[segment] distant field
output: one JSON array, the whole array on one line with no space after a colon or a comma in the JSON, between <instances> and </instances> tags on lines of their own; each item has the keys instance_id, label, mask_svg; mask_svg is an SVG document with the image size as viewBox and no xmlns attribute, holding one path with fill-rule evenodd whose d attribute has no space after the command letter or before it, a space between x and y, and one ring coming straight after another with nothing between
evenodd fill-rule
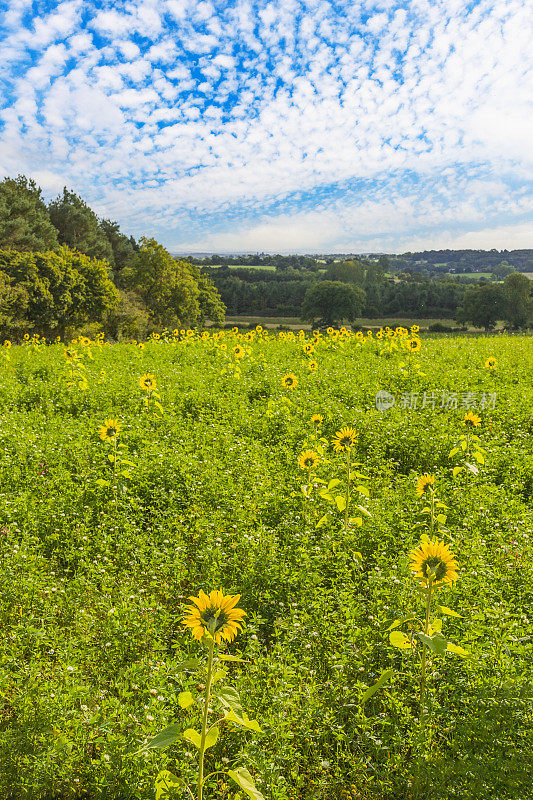
<instances>
[{"instance_id":1,"label":"distant field","mask_svg":"<svg viewBox=\"0 0 533 800\"><path fill-rule=\"evenodd\" d=\"M208 265L213 268L218 268L226 266L230 269L258 269L262 270L275 271L276 267L267 265L235 265L218 264L214 265Z\"/></svg>"},{"instance_id":2,"label":"distant field","mask_svg":"<svg viewBox=\"0 0 533 800\"><path fill-rule=\"evenodd\" d=\"M479 279L484 278L490 279L492 277L492 273L486 272L471 272L469 273L454 273L454 275L458 277L471 278Z\"/></svg>"},{"instance_id":3,"label":"distant field","mask_svg":"<svg viewBox=\"0 0 533 800\"><path fill-rule=\"evenodd\" d=\"M282 325L289 328L311 330L311 325L301 322L298 317L266 317L250 315L239 315L233 316L226 316L226 322L237 325L261 324L264 328L272 328ZM400 326L409 327L414 324L418 324L423 328L428 328L430 324L439 323L452 327L457 324L452 320L444 318L434 318L422 319L412 318L402 319L394 317L376 319L364 318L356 321L359 326L375 329L388 325L392 327Z\"/></svg>"}]
</instances>

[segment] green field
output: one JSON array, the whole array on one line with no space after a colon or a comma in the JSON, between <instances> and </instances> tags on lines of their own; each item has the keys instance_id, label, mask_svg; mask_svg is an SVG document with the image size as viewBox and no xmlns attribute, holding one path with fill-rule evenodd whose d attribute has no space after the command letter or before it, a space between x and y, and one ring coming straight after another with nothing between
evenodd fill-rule
<instances>
[{"instance_id":1,"label":"green field","mask_svg":"<svg viewBox=\"0 0 533 800\"><path fill-rule=\"evenodd\" d=\"M178 665L205 652L182 625L183 604L202 589L242 595L238 605L248 613L244 630L222 650L245 660L227 663L217 682L235 686L251 719L257 719L262 732L222 721L219 739L206 755L206 773L245 765L265 800L524 800L531 795L533 740L532 683L533 519L533 346L528 337L424 339L411 355L399 341L324 336L307 355L298 337L227 334L221 336L130 344L75 343L73 352L60 345L0 347L1 388L0 524L1 572L0 797L9 800L147 800L155 797L154 780L160 769L168 769L194 790L197 751L180 733L200 725L201 704L182 710L184 692L204 693L205 678ZM448 543L458 565L456 582L433 586L427 618L427 599L411 571L408 555L433 525L433 538ZM207 779L204 800L245 800L219 771ZM178 722L177 742L165 750L142 750L149 737ZM351 450L334 450L331 439L345 425L358 433ZM378 389L394 395L395 406L380 413L374 405ZM296 462L304 449L316 452L320 459L310 473ZM434 492L415 493L418 477L434 475ZM479 414L480 426L464 426L466 410ZM364 704L365 691L383 675L383 684ZM117 438L101 439L100 427L119 429ZM140 387L140 377L156 382L155 394ZM294 390L281 385L289 372L297 378ZM346 496L347 453L350 457L351 487ZM422 656L427 688L421 697ZM318 428L310 421L313 413L324 416ZM488 356L497 359L494 370L484 367ZM191 797L183 789L168 797Z\"/></svg>"}]
</instances>

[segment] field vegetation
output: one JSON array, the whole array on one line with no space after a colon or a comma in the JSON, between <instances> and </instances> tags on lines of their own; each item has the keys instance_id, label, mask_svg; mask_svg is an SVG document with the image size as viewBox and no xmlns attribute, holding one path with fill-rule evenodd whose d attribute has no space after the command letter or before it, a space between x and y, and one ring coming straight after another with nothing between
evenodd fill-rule
<instances>
[{"instance_id":1,"label":"field vegetation","mask_svg":"<svg viewBox=\"0 0 533 800\"><path fill-rule=\"evenodd\" d=\"M102 337L48 345L28 335L21 346L0 345L0 547L2 639L0 645L0 797L10 800L147 800L156 797L197 797L199 733L219 718L203 713L202 698L213 682L231 682L217 730L201 753L205 760L203 799L331 800L523 800L531 795L533 720L531 699L533 570L533 361L530 337L426 339L414 327L366 334L334 330L305 334L266 331L162 332L141 343L107 344ZM203 594L221 589L225 596L240 596L231 634L216 638L222 660L207 682L195 663L214 648L202 634ZM173 725L165 743L153 738ZM198 612L184 609L198 596Z\"/></svg>"}]
</instances>

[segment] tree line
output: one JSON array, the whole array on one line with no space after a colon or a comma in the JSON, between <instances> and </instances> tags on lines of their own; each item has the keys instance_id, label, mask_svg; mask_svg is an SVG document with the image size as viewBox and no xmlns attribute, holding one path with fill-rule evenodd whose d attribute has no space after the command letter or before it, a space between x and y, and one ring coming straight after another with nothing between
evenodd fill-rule
<instances>
[{"instance_id":1,"label":"tree line","mask_svg":"<svg viewBox=\"0 0 533 800\"><path fill-rule=\"evenodd\" d=\"M153 238L143 237L138 241L122 233L117 222L101 218L75 193L66 189L46 205L41 191L34 181L20 175L0 181L0 330L4 337L19 338L24 332L36 332L48 338L71 336L74 331L102 329L113 338L140 338L155 330L203 325L207 319L220 324L224 321L225 308L213 283L198 266L175 258Z\"/></svg>"}]
</instances>

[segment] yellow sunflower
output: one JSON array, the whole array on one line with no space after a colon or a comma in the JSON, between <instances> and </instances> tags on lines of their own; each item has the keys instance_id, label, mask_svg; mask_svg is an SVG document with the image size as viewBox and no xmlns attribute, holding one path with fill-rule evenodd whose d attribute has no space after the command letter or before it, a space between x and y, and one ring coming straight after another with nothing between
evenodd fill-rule
<instances>
[{"instance_id":1,"label":"yellow sunflower","mask_svg":"<svg viewBox=\"0 0 533 800\"><path fill-rule=\"evenodd\" d=\"M323 415L317 414L313 414L311 417L311 422L315 425L319 426L322 423L323 419Z\"/></svg>"},{"instance_id":2,"label":"yellow sunflower","mask_svg":"<svg viewBox=\"0 0 533 800\"><path fill-rule=\"evenodd\" d=\"M421 342L419 338L415 337L412 338L407 340L406 341L406 345L408 349L412 352L416 352L420 350L421 348Z\"/></svg>"},{"instance_id":3,"label":"yellow sunflower","mask_svg":"<svg viewBox=\"0 0 533 800\"><path fill-rule=\"evenodd\" d=\"M314 345L310 342L306 342L302 347L304 353L309 354L310 354L315 350Z\"/></svg>"},{"instance_id":4,"label":"yellow sunflower","mask_svg":"<svg viewBox=\"0 0 533 800\"><path fill-rule=\"evenodd\" d=\"M484 366L488 369L494 369L497 365L497 360L493 357L489 357L485 362Z\"/></svg>"},{"instance_id":5,"label":"yellow sunflower","mask_svg":"<svg viewBox=\"0 0 533 800\"><path fill-rule=\"evenodd\" d=\"M137 346L140 350L142 350L146 347L145 346L143 342L139 342Z\"/></svg>"},{"instance_id":6,"label":"yellow sunflower","mask_svg":"<svg viewBox=\"0 0 533 800\"><path fill-rule=\"evenodd\" d=\"M183 619L184 626L190 629L193 637L201 641L205 633L210 634L218 645L223 640L231 642L242 628L242 622L246 612L236 607L241 595L229 595L225 596L222 590L212 590L209 596L200 589L198 597L188 597L194 605L186 606L187 614Z\"/></svg>"},{"instance_id":7,"label":"yellow sunflower","mask_svg":"<svg viewBox=\"0 0 533 800\"><path fill-rule=\"evenodd\" d=\"M416 486L416 492L419 497L431 491L434 491L435 477L429 474L425 474L418 478Z\"/></svg>"},{"instance_id":8,"label":"yellow sunflower","mask_svg":"<svg viewBox=\"0 0 533 800\"><path fill-rule=\"evenodd\" d=\"M420 329L419 326L415 324L410 327L412 334L414 334L418 333Z\"/></svg>"},{"instance_id":9,"label":"yellow sunflower","mask_svg":"<svg viewBox=\"0 0 533 800\"><path fill-rule=\"evenodd\" d=\"M352 427L344 427L335 433L332 443L334 450L339 451L349 450L354 446L357 440L358 436L357 432Z\"/></svg>"},{"instance_id":10,"label":"yellow sunflower","mask_svg":"<svg viewBox=\"0 0 533 800\"><path fill-rule=\"evenodd\" d=\"M314 360L308 362L308 369L311 371L316 371L318 367L318 363Z\"/></svg>"},{"instance_id":11,"label":"yellow sunflower","mask_svg":"<svg viewBox=\"0 0 533 800\"><path fill-rule=\"evenodd\" d=\"M3 346L9 349L12 345L11 341L9 340L5 340L3 344Z\"/></svg>"},{"instance_id":12,"label":"yellow sunflower","mask_svg":"<svg viewBox=\"0 0 533 800\"><path fill-rule=\"evenodd\" d=\"M115 440L117 436L122 429L122 427L119 422L115 419L106 419L103 424L99 429L99 435L102 440Z\"/></svg>"},{"instance_id":13,"label":"yellow sunflower","mask_svg":"<svg viewBox=\"0 0 533 800\"><path fill-rule=\"evenodd\" d=\"M465 414L463 422L464 425L468 427L479 427L481 423L481 418L477 415L470 411Z\"/></svg>"},{"instance_id":14,"label":"yellow sunflower","mask_svg":"<svg viewBox=\"0 0 533 800\"><path fill-rule=\"evenodd\" d=\"M297 462L299 467L302 469L311 470L319 463L320 459L318 455L314 451L310 450L304 450L300 455Z\"/></svg>"},{"instance_id":15,"label":"yellow sunflower","mask_svg":"<svg viewBox=\"0 0 533 800\"><path fill-rule=\"evenodd\" d=\"M423 585L427 586L431 580L431 585L437 585L441 583L451 583L457 579L458 566L454 555L443 542L427 540L420 543L408 556L412 560L411 569L415 574L415 578L421 580Z\"/></svg>"},{"instance_id":16,"label":"yellow sunflower","mask_svg":"<svg viewBox=\"0 0 533 800\"><path fill-rule=\"evenodd\" d=\"M143 374L139 379L139 384L142 389L148 392L155 390L157 384L156 383L155 376L152 374Z\"/></svg>"},{"instance_id":17,"label":"yellow sunflower","mask_svg":"<svg viewBox=\"0 0 533 800\"><path fill-rule=\"evenodd\" d=\"M238 345L233 348L233 353L236 358L242 358L245 354L245 352L244 348L239 345Z\"/></svg>"},{"instance_id":18,"label":"yellow sunflower","mask_svg":"<svg viewBox=\"0 0 533 800\"><path fill-rule=\"evenodd\" d=\"M292 373L288 373L283 376L282 382L282 386L289 389L293 390L296 386L298 382L297 377Z\"/></svg>"}]
</instances>

